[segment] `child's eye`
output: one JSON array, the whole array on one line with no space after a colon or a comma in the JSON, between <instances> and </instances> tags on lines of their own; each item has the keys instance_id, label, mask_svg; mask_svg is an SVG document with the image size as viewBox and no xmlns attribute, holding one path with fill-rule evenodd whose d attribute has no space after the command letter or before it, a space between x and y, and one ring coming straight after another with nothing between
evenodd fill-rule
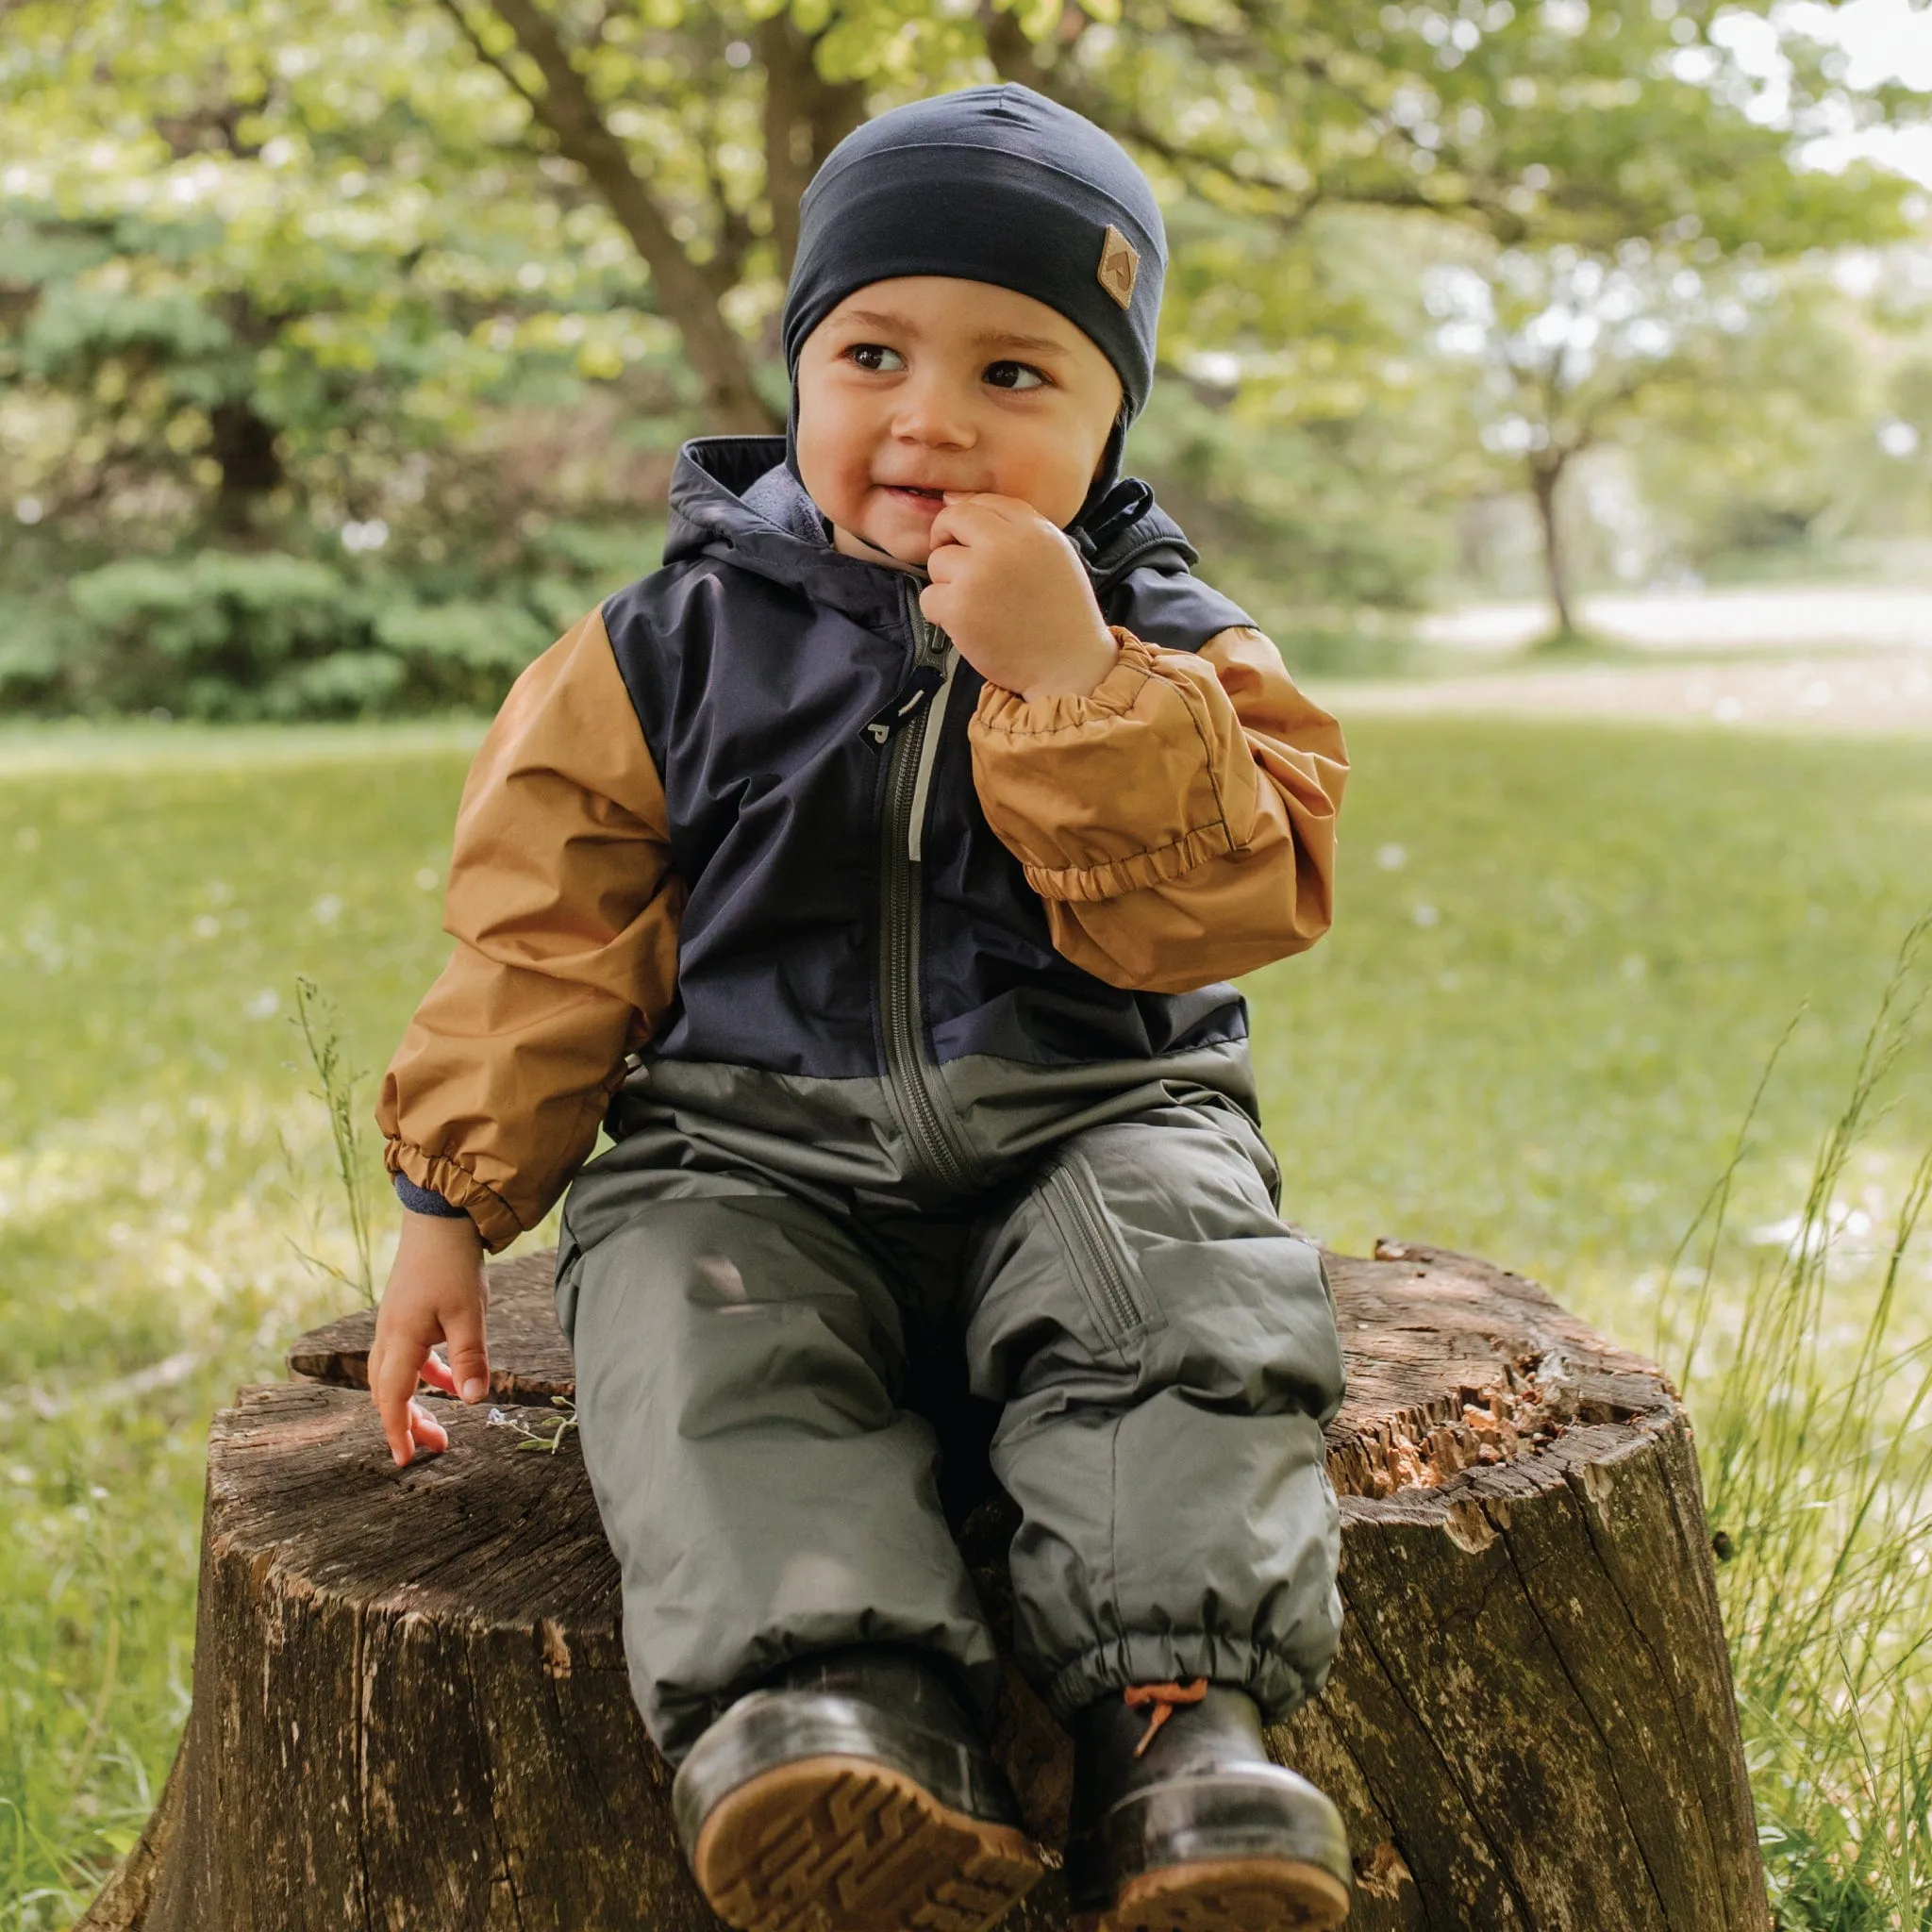
<instances>
[{"instance_id":1,"label":"child's eye","mask_svg":"<svg viewBox=\"0 0 1932 1932\"><path fill-rule=\"evenodd\" d=\"M1033 366L1013 360L1001 360L989 365L982 378L992 387L1014 391L1024 391L1044 386L1047 380L1042 372Z\"/></svg>"},{"instance_id":2,"label":"child's eye","mask_svg":"<svg viewBox=\"0 0 1932 1932\"><path fill-rule=\"evenodd\" d=\"M859 367L873 373L894 373L905 368L904 359L897 351L880 344L871 343L858 343L848 348L844 354Z\"/></svg>"}]
</instances>

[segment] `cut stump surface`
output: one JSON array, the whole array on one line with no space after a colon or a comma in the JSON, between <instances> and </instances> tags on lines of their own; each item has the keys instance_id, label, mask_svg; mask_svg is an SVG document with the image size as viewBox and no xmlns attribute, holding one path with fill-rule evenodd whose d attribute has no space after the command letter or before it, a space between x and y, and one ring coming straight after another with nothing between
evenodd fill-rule
<instances>
[{"instance_id":1,"label":"cut stump surface","mask_svg":"<svg viewBox=\"0 0 1932 1932\"><path fill-rule=\"evenodd\" d=\"M574 1370L551 1307L551 1257L531 1255L491 1270L492 1407L441 1406L454 1453L395 1471L364 1392L373 1316L358 1313L303 1338L291 1352L291 1383L244 1391L211 1433L192 1710L178 1759L146 1834L81 1923L80 1932L691 1932L715 1924L685 1873L669 1815L669 1777L637 1719L625 1674L618 1580L565 1411ZM1337 1799L1356 1855L1356 1932L1763 1932L1770 1925L1688 1421L1656 1368L1596 1336L1532 1283L1461 1256L1384 1242L1373 1260L1326 1256L1351 1381L1327 1450L1343 1522L1341 1654L1324 1697L1271 1735L1272 1747ZM1064 1832L1070 1765L1065 1739L1011 1669L994 1741L1044 1844ZM1005 1558L1013 1507L992 1495L961 1526L960 1542L1003 1642L1011 1624ZM1006 1924L1015 1932L1069 1924L1058 1880L1050 1877Z\"/></svg>"}]
</instances>

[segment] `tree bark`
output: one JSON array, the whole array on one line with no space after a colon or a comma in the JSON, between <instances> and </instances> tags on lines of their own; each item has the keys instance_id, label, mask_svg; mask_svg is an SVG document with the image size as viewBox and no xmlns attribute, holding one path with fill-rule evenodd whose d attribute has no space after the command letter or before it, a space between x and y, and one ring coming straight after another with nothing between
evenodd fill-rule
<instances>
[{"instance_id":1,"label":"tree bark","mask_svg":"<svg viewBox=\"0 0 1932 1932\"><path fill-rule=\"evenodd\" d=\"M491 0L491 7L543 78L541 92L524 89L478 40L458 0L441 1L476 51L518 88L562 154L581 166L648 266L663 314L680 332L687 353L704 386L706 421L717 433L767 433L781 425L755 389L749 347L726 321L709 279L687 253L647 187L633 169L628 150L606 122L557 29L534 0Z\"/></svg>"},{"instance_id":2,"label":"tree bark","mask_svg":"<svg viewBox=\"0 0 1932 1932\"><path fill-rule=\"evenodd\" d=\"M277 428L258 415L246 398L229 399L216 405L209 413L210 432L208 451L222 472L214 508L214 521L219 531L229 540L242 539L254 533L256 507L284 480L284 471L276 447Z\"/></svg>"},{"instance_id":3,"label":"tree bark","mask_svg":"<svg viewBox=\"0 0 1932 1932\"><path fill-rule=\"evenodd\" d=\"M815 39L799 30L787 8L762 23L758 31L758 56L766 79L762 126L766 169L766 190L782 277L790 279L797 250L800 197L832 148L865 119L865 91L861 82L827 82L818 73Z\"/></svg>"},{"instance_id":4,"label":"tree bark","mask_svg":"<svg viewBox=\"0 0 1932 1932\"><path fill-rule=\"evenodd\" d=\"M1544 451L1532 457L1528 465L1530 486L1540 523L1546 584L1557 624L1551 642L1564 642L1575 637L1569 592L1567 558L1561 539L1557 492L1567 463L1567 453Z\"/></svg>"},{"instance_id":5,"label":"tree bark","mask_svg":"<svg viewBox=\"0 0 1932 1932\"><path fill-rule=\"evenodd\" d=\"M1355 1932L1767 1932L1769 1920L1688 1423L1654 1367L1594 1336L1530 1283L1462 1257L1385 1243L1374 1260L1328 1257L1352 1385L1327 1450L1343 1518L1344 1641L1327 1692L1270 1737L1273 1750L1327 1789L1344 1812L1357 1872ZM308 1380L245 1391L212 1431L192 1714L151 1829L81 1924L80 1932L455 1932L455 1927L691 1932L713 1926L675 1849L664 1768L641 1732L625 1675L617 1578L571 1432L548 1454L486 1410L444 1406L454 1453L394 1472L363 1392L371 1317L360 1313L301 1341L290 1360ZM549 1308L549 1257L530 1257L493 1271L491 1319L498 1414L541 1437L558 1432L574 1375ZM1043 1842L1063 1834L1071 1778L1067 1741L1011 1668L994 1740ZM1004 1645L1012 1625L1005 1559L1015 1513L996 1491L974 1505L957 1533ZM1071 1924L1052 1874L1007 1924L1036 1932Z\"/></svg>"}]
</instances>

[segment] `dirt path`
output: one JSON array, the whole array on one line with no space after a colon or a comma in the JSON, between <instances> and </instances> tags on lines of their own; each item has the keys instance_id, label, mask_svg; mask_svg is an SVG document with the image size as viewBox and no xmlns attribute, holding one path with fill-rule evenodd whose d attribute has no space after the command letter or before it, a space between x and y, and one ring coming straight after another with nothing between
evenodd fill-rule
<instances>
[{"instance_id":1,"label":"dirt path","mask_svg":"<svg viewBox=\"0 0 1932 1932\"><path fill-rule=\"evenodd\" d=\"M1343 716L1441 714L1658 720L1684 724L1932 735L1932 649L1818 653L1783 659L1565 667L1505 668L1417 680L1307 680L1313 695Z\"/></svg>"},{"instance_id":2,"label":"dirt path","mask_svg":"<svg viewBox=\"0 0 1932 1932\"><path fill-rule=\"evenodd\" d=\"M1674 654L1778 649L1790 651L1932 649L1932 588L1855 584L1695 590L1585 597L1577 620L1591 633L1634 649ZM1489 654L1519 651L1548 631L1550 621L1547 604L1526 601L1473 605L1429 614L1417 627L1423 642L1452 651Z\"/></svg>"}]
</instances>

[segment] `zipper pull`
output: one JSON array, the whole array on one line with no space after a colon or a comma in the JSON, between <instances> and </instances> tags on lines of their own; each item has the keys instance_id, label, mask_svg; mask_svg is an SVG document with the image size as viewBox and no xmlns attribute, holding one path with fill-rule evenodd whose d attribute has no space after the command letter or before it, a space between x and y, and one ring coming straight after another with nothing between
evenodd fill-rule
<instances>
[{"instance_id":1,"label":"zipper pull","mask_svg":"<svg viewBox=\"0 0 1932 1932\"><path fill-rule=\"evenodd\" d=\"M866 724L862 732L874 745L883 747L928 704L944 680L944 672L939 665L922 664L914 669L899 693Z\"/></svg>"}]
</instances>

